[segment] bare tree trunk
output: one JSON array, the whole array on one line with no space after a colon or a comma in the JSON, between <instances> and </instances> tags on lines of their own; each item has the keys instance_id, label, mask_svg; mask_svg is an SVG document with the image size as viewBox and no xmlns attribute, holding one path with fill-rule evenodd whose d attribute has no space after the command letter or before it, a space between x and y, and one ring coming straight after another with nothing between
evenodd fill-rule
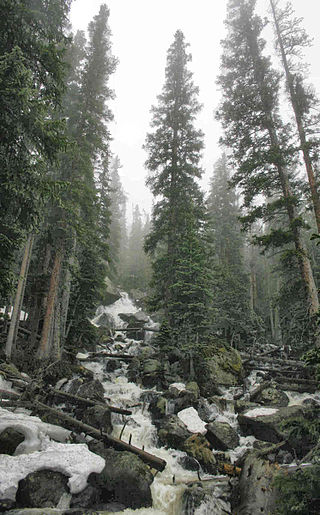
<instances>
[{"instance_id":1,"label":"bare tree trunk","mask_svg":"<svg viewBox=\"0 0 320 515\"><path fill-rule=\"evenodd\" d=\"M27 240L24 251L16 293L12 314L11 319L10 327L7 339L5 352L8 359L11 359L12 353L14 352L18 330L19 326L20 316L24 294L27 276L32 252L32 248L34 240L34 235L30 234Z\"/></svg>"},{"instance_id":2,"label":"bare tree trunk","mask_svg":"<svg viewBox=\"0 0 320 515\"><path fill-rule=\"evenodd\" d=\"M55 255L52 273L51 276L47 301L46 311L44 321L40 343L38 356L41 359L49 358L51 349L51 337L53 326L54 321L55 305L59 288L59 279L61 270L61 266L63 257L63 252L61 248L57 248Z\"/></svg>"},{"instance_id":3,"label":"bare tree trunk","mask_svg":"<svg viewBox=\"0 0 320 515\"><path fill-rule=\"evenodd\" d=\"M270 0L276 31L279 46L286 77L291 103L294 113L302 151L309 183L312 198L313 206L318 232L320 233L320 199L314 172L308 146L307 138L302 116L299 108L297 96L294 87L294 76L290 71L288 60L284 47L279 23L274 2L273 0Z\"/></svg>"}]
</instances>

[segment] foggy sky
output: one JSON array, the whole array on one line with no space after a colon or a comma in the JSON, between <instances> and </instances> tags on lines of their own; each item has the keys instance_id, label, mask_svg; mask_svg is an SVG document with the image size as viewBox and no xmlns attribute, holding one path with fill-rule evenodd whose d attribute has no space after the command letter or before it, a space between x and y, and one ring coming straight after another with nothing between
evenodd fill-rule
<instances>
[{"instance_id":1,"label":"foggy sky","mask_svg":"<svg viewBox=\"0 0 320 515\"><path fill-rule=\"evenodd\" d=\"M214 112L218 105L220 97L215 81L219 72L221 48L219 42L225 35L224 21L226 13L227 0L147 0L73 0L71 15L73 30L85 30L102 3L106 3L110 9L109 23L112 34L112 52L120 60L117 69L110 82L117 98L111 104L115 119L110 128L113 139L111 150L118 155L123 166L120 173L123 186L128 196L128 210L129 218L133 205L138 204L141 209L151 210L152 196L144 184L147 172L144 166L146 155L142 148L151 119L150 110L151 106L157 103L156 97L161 91L165 77L166 55L176 30L181 28L189 45L192 56L191 69L194 73L194 82L200 89L199 101L204 105L197 124L205 132L205 146L202 163L204 171L203 188L207 188L214 162L218 159L221 151L218 142L221 131L220 126L214 119ZM320 92L320 66L319 51L320 47L319 20L320 9L319 0L291 0L297 15L305 18L303 25L309 35L314 38L314 47L306 50L307 60L311 65L311 81ZM268 0L258 0L259 14L267 14Z\"/></svg>"}]
</instances>

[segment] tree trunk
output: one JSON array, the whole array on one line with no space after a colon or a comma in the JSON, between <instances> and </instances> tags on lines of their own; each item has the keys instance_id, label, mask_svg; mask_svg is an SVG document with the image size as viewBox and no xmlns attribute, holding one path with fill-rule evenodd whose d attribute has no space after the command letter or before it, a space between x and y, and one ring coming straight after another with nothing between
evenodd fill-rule
<instances>
[{"instance_id":1,"label":"tree trunk","mask_svg":"<svg viewBox=\"0 0 320 515\"><path fill-rule=\"evenodd\" d=\"M284 47L280 28L275 6L273 0L270 0L276 31L279 46L281 54L282 62L284 67L291 103L294 113L302 152L309 183L312 199L313 206L317 227L318 233L320 233L320 199L314 172L308 146L305 129L302 116L299 108L296 93L294 89L294 75L291 74L287 57Z\"/></svg>"},{"instance_id":2,"label":"tree trunk","mask_svg":"<svg viewBox=\"0 0 320 515\"><path fill-rule=\"evenodd\" d=\"M5 352L8 359L11 359L12 353L14 352L19 325L20 317L26 282L32 252L32 248L34 240L34 235L30 234L27 240L24 251L16 293L12 314L11 319L10 327L7 339Z\"/></svg>"},{"instance_id":3,"label":"tree trunk","mask_svg":"<svg viewBox=\"0 0 320 515\"><path fill-rule=\"evenodd\" d=\"M49 290L47 298L47 303L46 310L42 332L38 355L40 359L50 358L49 357L51 349L51 343L54 322L55 306L59 288L59 280L63 255L63 251L61 248L57 248L54 260L53 268L50 281Z\"/></svg>"}]
</instances>

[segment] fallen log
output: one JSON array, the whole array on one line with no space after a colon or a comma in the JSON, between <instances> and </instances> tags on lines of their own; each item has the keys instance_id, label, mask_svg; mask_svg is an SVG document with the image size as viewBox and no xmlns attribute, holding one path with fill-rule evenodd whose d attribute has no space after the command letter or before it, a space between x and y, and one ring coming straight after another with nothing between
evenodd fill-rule
<instances>
[{"instance_id":1,"label":"fallen log","mask_svg":"<svg viewBox=\"0 0 320 515\"><path fill-rule=\"evenodd\" d=\"M136 331L140 331L142 330L150 332L160 332L160 330L155 328L143 327L127 327L125 328L118 328L114 329L114 331L125 332Z\"/></svg>"},{"instance_id":2,"label":"fallen log","mask_svg":"<svg viewBox=\"0 0 320 515\"><path fill-rule=\"evenodd\" d=\"M290 377L286 377L278 375L276 375L278 376L274 379L279 382L283 382L292 381L292 383L310 386L316 386L320 387L319 383L320 382L315 380L303 378Z\"/></svg>"},{"instance_id":3,"label":"fallen log","mask_svg":"<svg viewBox=\"0 0 320 515\"><path fill-rule=\"evenodd\" d=\"M290 365L295 366L299 368L299 367L306 368L306 363L302 361L296 360L283 359L266 357L262 356L263 357L253 356L255 357L251 357L244 362L259 361L269 363L270 363L272 367L273 364Z\"/></svg>"},{"instance_id":4,"label":"fallen log","mask_svg":"<svg viewBox=\"0 0 320 515\"><path fill-rule=\"evenodd\" d=\"M121 414L126 415L131 415L132 411L126 409L108 405L103 403L104 402L95 401L78 396L69 393L54 389L53 387L49 387L49 391L56 397L66 400L70 400L70 403L88 406L92 406L99 405L109 409L112 412Z\"/></svg>"},{"instance_id":5,"label":"fallen log","mask_svg":"<svg viewBox=\"0 0 320 515\"><path fill-rule=\"evenodd\" d=\"M90 353L88 357L88 359L92 358L101 357L109 358L120 359L124 361L128 360L132 360L134 357L134 356L126 354L115 354L102 352L99 352L95 353Z\"/></svg>"},{"instance_id":6,"label":"fallen log","mask_svg":"<svg viewBox=\"0 0 320 515\"><path fill-rule=\"evenodd\" d=\"M139 456L141 460L156 470L163 471L166 466L166 461L145 451L107 434L70 416L65 414L58 410L50 407L38 401L34 401L32 402L23 402L22 405L26 405L38 414L52 414L57 419L58 419L62 426L72 431L78 432L82 432L98 440L102 440L108 445L116 450L124 451L128 451Z\"/></svg>"}]
</instances>

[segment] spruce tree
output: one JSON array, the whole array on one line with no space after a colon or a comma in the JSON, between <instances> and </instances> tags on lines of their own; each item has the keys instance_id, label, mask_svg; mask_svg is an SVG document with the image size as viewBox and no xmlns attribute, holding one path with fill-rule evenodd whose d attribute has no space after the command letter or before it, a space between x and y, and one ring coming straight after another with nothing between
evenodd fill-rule
<instances>
[{"instance_id":1,"label":"spruce tree","mask_svg":"<svg viewBox=\"0 0 320 515\"><path fill-rule=\"evenodd\" d=\"M202 237L204 214L203 197L196 180L201 177L200 160L203 143L203 133L195 128L194 123L200 108L197 98L198 88L194 86L188 64L191 59L183 34L179 29L175 34L173 43L169 48L163 89L158 98L158 105L152 109L153 117L151 125L154 130L147 135L145 148L148 153L146 164L149 172L147 182L155 198L151 224L151 231L146 241L146 250L151 254L153 263L153 308L164 311L164 317L172 332L173 342L184 343L187 332L189 343L201 329L201 325L206 312L207 291L204 276L205 247Z\"/></svg>"},{"instance_id":2,"label":"spruce tree","mask_svg":"<svg viewBox=\"0 0 320 515\"><path fill-rule=\"evenodd\" d=\"M66 31L67 19L70 4L70 0L49 0L45 2L38 0L2 0L0 7L0 184L1 188L0 211L0 299L5 301L10 293L15 279L14 268L17 251L26 240L29 232L38 226L43 212L43 204L49 192L53 190L52 180L48 177L48 163L53 161L65 142L63 134L63 125L57 120L57 116L64 86L65 61L64 56L67 43Z\"/></svg>"},{"instance_id":3,"label":"spruce tree","mask_svg":"<svg viewBox=\"0 0 320 515\"><path fill-rule=\"evenodd\" d=\"M111 220L110 224L109 247L110 256L109 269L109 275L111 279L118 279L121 273L121 263L124 257L120 255L122 248L122 243L126 235L126 201L127 199L122 186L119 172L121 165L119 157L115 156L111 161L109 185L110 205L110 212Z\"/></svg>"},{"instance_id":4,"label":"spruce tree","mask_svg":"<svg viewBox=\"0 0 320 515\"><path fill-rule=\"evenodd\" d=\"M263 51L266 42L260 36L265 23L255 14L255 0L229 0L227 24L229 31L228 36L223 42L222 71L219 82L223 92L223 99L218 115L225 130L224 142L232 151L237 170L233 177L233 183L241 187L247 215L242 219L248 228L257 220L261 219L265 222L271 222L276 214L285 212L287 221L285 229L272 229L269 234L257 239L262 245L282 247L293 243L295 248L295 258L298 263L305 294L305 309L312 322L319 309L318 297L310 262L302 236L303 221L299 212L299 197L296 193L293 171L294 154L291 145L291 134L287 126L283 124L279 115L279 75L272 68L269 59L264 56ZM266 200L261 203L260 195Z\"/></svg>"},{"instance_id":5,"label":"spruce tree","mask_svg":"<svg viewBox=\"0 0 320 515\"><path fill-rule=\"evenodd\" d=\"M258 321L253 309L250 309L249 282L249 276L244 267L244 237L240 230L239 216L240 212L238 199L234 189L229 187L229 182L231 178L225 153L214 166L214 172L210 184L210 189L207 204L210 227L212 234L212 243L214 251L213 266L213 289L214 293L212 301L213 323L214 330L229 342L248 341L249 335L253 335L258 328Z\"/></svg>"}]
</instances>

